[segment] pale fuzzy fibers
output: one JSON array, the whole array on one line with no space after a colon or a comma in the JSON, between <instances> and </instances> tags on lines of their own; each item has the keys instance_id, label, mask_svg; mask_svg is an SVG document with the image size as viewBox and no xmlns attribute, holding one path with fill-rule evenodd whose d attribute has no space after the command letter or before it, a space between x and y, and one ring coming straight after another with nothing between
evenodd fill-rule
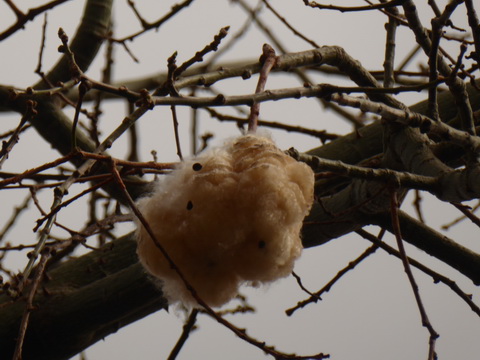
<instances>
[{"instance_id":1,"label":"pale fuzzy fibers","mask_svg":"<svg viewBox=\"0 0 480 360\"><path fill-rule=\"evenodd\" d=\"M191 160L186 161L170 175L160 181L151 197L142 199L139 203L139 209L148 222L159 241L201 298L211 306L221 306L236 296L240 285L247 283L253 285L271 282L290 274L295 260L300 256L302 248L300 233L303 219L309 211L313 201L314 174L310 168L286 155L268 138L254 135L246 135L229 141L223 146ZM196 306L196 302L143 227L139 226L137 251L141 262L150 273L163 281L163 291L171 303L180 302L188 306Z\"/></svg>"}]
</instances>

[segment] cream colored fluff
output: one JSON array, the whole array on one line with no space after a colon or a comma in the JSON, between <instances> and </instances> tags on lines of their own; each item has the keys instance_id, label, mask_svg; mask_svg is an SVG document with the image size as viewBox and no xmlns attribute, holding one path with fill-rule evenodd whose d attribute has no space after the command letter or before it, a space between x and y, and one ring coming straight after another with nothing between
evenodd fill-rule
<instances>
[{"instance_id":1,"label":"cream colored fluff","mask_svg":"<svg viewBox=\"0 0 480 360\"><path fill-rule=\"evenodd\" d=\"M172 174L164 177L157 185L151 197L140 200L138 206L159 241L200 297L211 306L221 306L237 295L240 285L245 284L257 285L274 281L291 273L295 260L300 256L302 248L300 233L303 219L308 213L313 201L314 176L310 168L285 154L268 138L255 135L245 135L227 142L223 147L212 150L194 159L183 162ZM171 303L180 302L187 306L199 306L176 273L172 269L143 226L139 226L137 253L142 264L152 275L161 280L164 293Z\"/></svg>"}]
</instances>

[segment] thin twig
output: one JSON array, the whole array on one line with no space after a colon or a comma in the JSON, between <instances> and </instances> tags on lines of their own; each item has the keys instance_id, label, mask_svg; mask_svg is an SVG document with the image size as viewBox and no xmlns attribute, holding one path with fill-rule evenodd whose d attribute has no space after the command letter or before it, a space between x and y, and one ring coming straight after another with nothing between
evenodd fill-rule
<instances>
[{"instance_id":1,"label":"thin twig","mask_svg":"<svg viewBox=\"0 0 480 360\"><path fill-rule=\"evenodd\" d=\"M12 129L0 134L0 139L5 139L3 138L11 137L11 135L15 133L16 129ZM19 133L21 133L25 131L32 126L29 124L27 124L23 126Z\"/></svg>"},{"instance_id":2,"label":"thin twig","mask_svg":"<svg viewBox=\"0 0 480 360\"><path fill-rule=\"evenodd\" d=\"M173 97L178 97L179 94L175 87L174 83L175 77L175 71L178 69L176 63L177 52L175 52L167 59L167 65L168 71L167 80L165 86L169 93ZM178 129L179 125L176 111L176 107L172 105L170 108L171 109L173 124L174 132L174 136L177 150L177 154L180 160L183 161L183 159Z\"/></svg>"},{"instance_id":3,"label":"thin twig","mask_svg":"<svg viewBox=\"0 0 480 360\"><path fill-rule=\"evenodd\" d=\"M215 63L218 58L224 54L234 46L240 39L248 34L249 28L251 28L254 21L256 17L248 16L243 25L232 35L230 35L228 41L222 43L222 47L220 48L214 53L210 56L208 62L205 67L205 69L209 69ZM255 14L260 11L262 7L259 1L257 8L253 10Z\"/></svg>"},{"instance_id":4,"label":"thin twig","mask_svg":"<svg viewBox=\"0 0 480 360\"><path fill-rule=\"evenodd\" d=\"M399 219L398 216L398 209L399 205L396 191L391 191L391 216L394 233L403 265L413 291L414 295L420 314L422 322L422 326L426 327L430 335L429 340L429 347L428 360L432 360L436 359L435 347L435 343L439 335L434 329L429 319L420 296L419 289L410 267L409 260L406 254L402 238Z\"/></svg>"},{"instance_id":5,"label":"thin twig","mask_svg":"<svg viewBox=\"0 0 480 360\"><path fill-rule=\"evenodd\" d=\"M285 313L290 317L296 310L300 309L313 302L317 302L318 300L322 300L321 296L326 292L328 292L336 282L337 282L346 274L353 269L365 259L376 251L378 247L377 245L373 245L368 248L354 260L350 261L348 265L342 269L325 285L318 291L314 293L309 292L308 290L304 289L300 282L299 283L302 289L307 292L311 296L308 299L298 302L296 306L286 310Z\"/></svg>"},{"instance_id":6,"label":"thin twig","mask_svg":"<svg viewBox=\"0 0 480 360\"><path fill-rule=\"evenodd\" d=\"M198 134L199 122L199 113L198 109L193 108L192 110L191 108L190 130L191 131L190 135L191 143L191 155L193 156L197 155L198 148L197 143ZM195 96L195 88L193 88L190 94L191 96Z\"/></svg>"},{"instance_id":7,"label":"thin twig","mask_svg":"<svg viewBox=\"0 0 480 360\"><path fill-rule=\"evenodd\" d=\"M251 18L274 46L282 54L288 54L289 52L287 48L282 43L276 34L276 31L270 28L266 23L262 21L258 15L258 9L251 9L246 2L242 0L233 0L237 3L249 14ZM357 116L353 115L347 111L346 111L337 105L324 100L323 98L318 98L319 101L323 108L329 109L338 114L357 128L363 127L363 123L359 121ZM298 77L302 84L311 84L315 83L307 74L304 70L298 67L292 67L288 69L288 71L292 70ZM252 71L248 70L243 73L251 76ZM283 56L279 55L278 60ZM343 61L339 59L339 63L337 65ZM277 61L278 66L279 61Z\"/></svg>"},{"instance_id":8,"label":"thin twig","mask_svg":"<svg viewBox=\"0 0 480 360\"><path fill-rule=\"evenodd\" d=\"M432 278L435 283L441 282L447 286L464 301L466 302L473 312L475 312L480 318L480 307L472 301L472 296L462 291L456 283L450 279L432 270L414 259L408 257L409 264L415 267ZM362 229L356 230L359 235L375 244L391 255L395 256L399 259L401 257L400 253L392 247L382 241L377 237L373 235Z\"/></svg>"},{"instance_id":9,"label":"thin twig","mask_svg":"<svg viewBox=\"0 0 480 360\"><path fill-rule=\"evenodd\" d=\"M312 298L316 298L315 303L318 299L320 301L322 300L320 296L313 293L304 286L300 276L294 271L292 271L292 275L295 279L299 287ZM288 316L292 315L287 313Z\"/></svg>"},{"instance_id":10,"label":"thin twig","mask_svg":"<svg viewBox=\"0 0 480 360\"><path fill-rule=\"evenodd\" d=\"M406 0L393 0L386 2L381 3L367 6L363 6L351 7L331 5L326 5L320 4L314 1L311 2L307 0L303 0L304 4L307 6L314 8L330 10L334 10L342 12L348 12L367 11L383 9L388 9L388 8L397 6L402 4Z\"/></svg>"},{"instance_id":11,"label":"thin twig","mask_svg":"<svg viewBox=\"0 0 480 360\"><path fill-rule=\"evenodd\" d=\"M255 94L260 93L264 91L267 79L270 72L275 65L276 61L276 56L275 51L269 44L263 44L262 55L259 61L263 64L260 72ZM251 133L255 133L258 125L258 119L260 108L260 104L255 101L251 107L250 115L248 121L248 131Z\"/></svg>"},{"instance_id":12,"label":"thin twig","mask_svg":"<svg viewBox=\"0 0 480 360\"><path fill-rule=\"evenodd\" d=\"M23 28L26 23L33 20L38 15L59 5L69 0L58 0L47 3L38 7L29 9L27 13L24 13L15 6L11 0L6 0L7 3L15 13L17 17L17 21L10 27L0 34L0 41L5 39L17 31Z\"/></svg>"},{"instance_id":13,"label":"thin twig","mask_svg":"<svg viewBox=\"0 0 480 360\"><path fill-rule=\"evenodd\" d=\"M42 224L47 220L52 217L56 215L61 209L66 207L77 200L85 195L90 193L104 186L112 181L111 177L110 177L93 185L88 188L80 193L65 201L60 203L47 214L42 217L35 222L37 223L33 230L33 231L37 231Z\"/></svg>"},{"instance_id":14,"label":"thin twig","mask_svg":"<svg viewBox=\"0 0 480 360\"><path fill-rule=\"evenodd\" d=\"M470 219L473 223L479 227L480 227L480 218L479 218L473 214L472 210L471 210L466 206L462 204L454 203L453 205L464 214L464 217ZM480 204L480 203L474 207L473 211L479 208ZM441 227L445 229L449 227L444 225L444 226Z\"/></svg>"},{"instance_id":15,"label":"thin twig","mask_svg":"<svg viewBox=\"0 0 480 360\"><path fill-rule=\"evenodd\" d=\"M465 5L467 9L467 14L469 26L470 26L473 38L474 39L475 51L472 52L470 56L480 65L480 29L479 20L474 7L472 0L465 0Z\"/></svg>"},{"instance_id":16,"label":"thin twig","mask_svg":"<svg viewBox=\"0 0 480 360\"><path fill-rule=\"evenodd\" d=\"M84 96L85 96L88 91L91 87L90 83L86 80L82 80L79 85L78 88L78 97L77 104L75 108L75 112L73 120L71 135L71 137L72 151L76 149L77 147L77 134L76 132L79 118L79 114L80 114Z\"/></svg>"},{"instance_id":17,"label":"thin twig","mask_svg":"<svg viewBox=\"0 0 480 360\"><path fill-rule=\"evenodd\" d=\"M48 16L47 18L48 13L45 13L44 18L44 22L42 28L42 33L41 44L39 52L37 67L35 71L35 73L40 74L42 73L42 65L43 55L45 47L46 39L47 20Z\"/></svg>"},{"instance_id":18,"label":"thin twig","mask_svg":"<svg viewBox=\"0 0 480 360\"><path fill-rule=\"evenodd\" d=\"M134 40L137 37L152 29L158 29L165 23L172 18L178 13L182 10L190 5L194 0L186 0L181 3L173 5L171 8L171 11L158 20L154 22L149 23L141 16L139 12L135 7L134 1L129 0L128 3L132 8L143 28L135 33L125 37L117 39L115 38L109 39L114 42L121 43L126 49L126 42Z\"/></svg>"},{"instance_id":19,"label":"thin twig","mask_svg":"<svg viewBox=\"0 0 480 360\"><path fill-rule=\"evenodd\" d=\"M137 127L137 123L133 123L129 129L129 152L127 156L127 160L133 162L138 162L140 157L139 156L139 148L138 150L139 142ZM127 102L128 109L128 113L132 113L134 110L134 104Z\"/></svg>"},{"instance_id":20,"label":"thin twig","mask_svg":"<svg viewBox=\"0 0 480 360\"><path fill-rule=\"evenodd\" d=\"M187 340L192 331L195 329L195 325L198 313L199 313L198 309L193 309L190 314L187 320L182 329L182 333L174 347L171 351L167 359L168 360L172 360L176 359L180 351Z\"/></svg>"},{"instance_id":21,"label":"thin twig","mask_svg":"<svg viewBox=\"0 0 480 360\"><path fill-rule=\"evenodd\" d=\"M400 63L396 69L396 71L403 71L412 60L415 56L421 50L421 46L419 44L415 44L415 45L412 49L405 57Z\"/></svg>"},{"instance_id":22,"label":"thin twig","mask_svg":"<svg viewBox=\"0 0 480 360\"><path fill-rule=\"evenodd\" d=\"M19 331L16 342L15 347L15 351L12 360L22 360L22 350L25 337L31 313L34 309L33 301L44 274L45 266L50 256L49 252L42 255L37 267L37 270L31 287L28 294L27 301L23 315L21 321Z\"/></svg>"},{"instance_id":23,"label":"thin twig","mask_svg":"<svg viewBox=\"0 0 480 360\"><path fill-rule=\"evenodd\" d=\"M8 156L9 152L13 149L14 145L18 142L20 133L24 127L26 123L33 119L37 115L36 104L33 100L27 100L26 105L26 110L20 121L19 125L16 128L8 141L2 143L2 147L0 150L0 170Z\"/></svg>"},{"instance_id":24,"label":"thin twig","mask_svg":"<svg viewBox=\"0 0 480 360\"><path fill-rule=\"evenodd\" d=\"M199 51L190 59L185 62L177 68L175 70L173 74L173 78L175 79L177 78L190 67L196 63L202 62L204 56L213 51L213 52L217 50L221 42L227 35L230 27L226 25L226 27L221 28L218 34L214 36L214 40L209 44Z\"/></svg>"},{"instance_id":25,"label":"thin twig","mask_svg":"<svg viewBox=\"0 0 480 360\"><path fill-rule=\"evenodd\" d=\"M430 117L436 121L440 121L438 106L438 96L437 85L435 82L438 78L438 52L440 44L441 34L442 29L443 25L438 18L433 18L431 22L432 26L431 42L430 51L428 55L429 59L429 80L432 84L428 90L428 106L427 110L426 115Z\"/></svg>"},{"instance_id":26,"label":"thin twig","mask_svg":"<svg viewBox=\"0 0 480 360\"><path fill-rule=\"evenodd\" d=\"M182 160L183 162L183 156L182 154L180 141L179 134L179 129L178 131L179 124L177 116L176 107L171 105L170 110L171 108L172 117L174 128L174 133L176 146L177 150L177 154L181 162Z\"/></svg>"},{"instance_id":27,"label":"thin twig","mask_svg":"<svg viewBox=\"0 0 480 360\"><path fill-rule=\"evenodd\" d=\"M318 130L306 128L299 126L291 125L272 121L260 120L259 118L258 123L259 126L272 128L284 130L288 132L296 132L316 137L320 139L323 143L329 140L334 140L340 136L336 134L329 133L325 130ZM204 110L208 111L209 114L220 121L231 121L241 125L248 124L248 118L241 117L224 114L218 112L211 108L206 107Z\"/></svg>"},{"instance_id":28,"label":"thin twig","mask_svg":"<svg viewBox=\"0 0 480 360\"><path fill-rule=\"evenodd\" d=\"M350 96L342 94L332 94L330 99L342 105L346 105L362 109L363 111L372 112L380 115L387 120L419 128L422 132L439 135L439 136L450 140L459 145L470 149L474 152L480 150L480 138L467 132L458 130L442 122L436 121L418 113L413 113L408 110L400 110L378 103L365 99Z\"/></svg>"},{"instance_id":29,"label":"thin twig","mask_svg":"<svg viewBox=\"0 0 480 360\"><path fill-rule=\"evenodd\" d=\"M386 25L386 39L384 67L384 87L392 87L395 82L394 74L395 54L395 46L396 32L398 25L396 18L398 15L398 11L395 7L391 7L393 8L387 10L387 14L391 14L394 16L389 16L388 21ZM382 1L380 2L384 3L387 1Z\"/></svg>"},{"instance_id":30,"label":"thin twig","mask_svg":"<svg viewBox=\"0 0 480 360\"><path fill-rule=\"evenodd\" d=\"M331 160L322 158L304 153L299 153L295 148L290 148L287 153L297 160L307 163L315 171L331 171L352 178L358 178L375 181L387 184L391 183L401 187L425 190L432 192L437 190L438 180L434 177L424 176L402 171L398 171L382 168L377 169L352 165L343 162L338 160Z\"/></svg>"},{"instance_id":31,"label":"thin twig","mask_svg":"<svg viewBox=\"0 0 480 360\"><path fill-rule=\"evenodd\" d=\"M299 37L310 45L315 48L319 48L320 46L314 41L308 38L300 32L293 27L288 21L275 10L267 0L262 0L262 1L271 12L295 35Z\"/></svg>"},{"instance_id":32,"label":"thin twig","mask_svg":"<svg viewBox=\"0 0 480 360\"><path fill-rule=\"evenodd\" d=\"M111 167L112 173L130 208L147 232L156 246L169 264L171 269L177 274L189 292L199 305L203 308L205 312L240 338L258 348L278 359L325 359L330 355L321 353L311 356L298 356L294 354L287 354L277 351L273 346L268 346L263 342L255 339L246 334L246 330L238 328L215 312L197 293L195 289L186 278L180 268L178 267L155 235L152 229L138 208L128 192L118 171L114 161L112 161Z\"/></svg>"},{"instance_id":33,"label":"thin twig","mask_svg":"<svg viewBox=\"0 0 480 360\"><path fill-rule=\"evenodd\" d=\"M101 105L105 97L105 93L98 91L95 95L94 103L93 108L93 113L90 119L90 126L88 130L89 134L97 147L100 143L99 138L100 133L99 132L98 125L99 119L102 113ZM107 41L105 52L105 64L102 70L102 83L111 83L114 62L113 57L113 44L111 41ZM108 34L112 34L113 22L110 26L111 28ZM131 160L139 160L137 159L128 159ZM128 112L132 112L132 110Z\"/></svg>"},{"instance_id":34,"label":"thin twig","mask_svg":"<svg viewBox=\"0 0 480 360\"><path fill-rule=\"evenodd\" d=\"M423 199L419 190L415 190L414 192L415 196L413 203L413 206L417 215L419 221L423 223L425 223L425 219L424 219L421 207L421 203Z\"/></svg>"},{"instance_id":35,"label":"thin twig","mask_svg":"<svg viewBox=\"0 0 480 360\"><path fill-rule=\"evenodd\" d=\"M27 209L29 204L32 199L32 198L29 194L22 203L14 208L12 214L3 227L0 231L0 243L4 239L7 233L14 225L17 219L24 210Z\"/></svg>"},{"instance_id":36,"label":"thin twig","mask_svg":"<svg viewBox=\"0 0 480 360\"><path fill-rule=\"evenodd\" d=\"M141 102L139 107L133 113L126 117L118 127L99 145L95 151L97 153L103 153L106 149L110 148L114 141L124 133L129 127L129 126L150 109L152 108L147 95L146 94L143 102ZM68 189L96 163L95 159L88 160L82 165L60 186L54 189L54 199L51 206L51 210L53 210L60 205L63 197L68 191ZM37 259L44 247L51 229L55 221L55 216L49 217L49 218L40 232L40 236L36 247L32 253L30 258L22 274L24 279L27 279L32 270ZM22 291L24 284L24 280L22 280L18 288L18 293L13 292L11 295L14 297L18 296Z\"/></svg>"},{"instance_id":37,"label":"thin twig","mask_svg":"<svg viewBox=\"0 0 480 360\"><path fill-rule=\"evenodd\" d=\"M458 108L458 113L464 130L474 135L474 125L473 112L470 103L465 83L457 76L452 79L448 78L452 70L442 55L447 55L443 51L442 54L438 53L436 60L439 73L446 77L446 82L451 92L455 99L456 104ZM417 12L415 3L411 0L405 0L402 4L404 10L405 16L408 21L410 29L414 32L417 43L421 46L428 56L431 52L432 42L429 37L427 31L423 26ZM443 16L448 19L450 16L450 9L456 7L461 0L452 0L446 7Z\"/></svg>"}]
</instances>

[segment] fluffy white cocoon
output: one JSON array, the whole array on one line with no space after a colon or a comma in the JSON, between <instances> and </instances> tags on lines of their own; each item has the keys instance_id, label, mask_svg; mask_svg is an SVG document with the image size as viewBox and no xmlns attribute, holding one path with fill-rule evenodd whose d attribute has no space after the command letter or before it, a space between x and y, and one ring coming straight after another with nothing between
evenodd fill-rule
<instances>
[{"instance_id":1,"label":"fluffy white cocoon","mask_svg":"<svg viewBox=\"0 0 480 360\"><path fill-rule=\"evenodd\" d=\"M313 201L314 174L310 168L285 154L268 138L255 135L245 135L227 142L224 146L182 163L172 174L159 181L151 197L140 200L138 206L159 241L200 297L211 306L221 306L237 295L240 284L257 285L274 281L291 273L294 262L301 254L302 247L300 233L303 219L308 213ZM162 281L164 293L171 303L179 302L194 307L198 305L177 274L171 267L143 226L139 225L137 253L142 264L150 273Z\"/></svg>"}]
</instances>

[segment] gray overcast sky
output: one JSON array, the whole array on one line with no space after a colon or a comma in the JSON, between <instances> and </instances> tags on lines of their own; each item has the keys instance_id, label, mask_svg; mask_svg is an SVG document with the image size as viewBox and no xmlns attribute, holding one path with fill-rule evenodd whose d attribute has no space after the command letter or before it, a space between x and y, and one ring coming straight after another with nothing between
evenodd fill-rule
<instances>
[{"instance_id":1,"label":"gray overcast sky","mask_svg":"<svg viewBox=\"0 0 480 360\"><path fill-rule=\"evenodd\" d=\"M292 276L264 289L245 288L244 293L257 311L253 314L238 315L228 318L236 325L247 328L248 333L284 351L304 355L322 352L330 353L332 359L363 359L378 360L425 359L428 348L428 332L422 326L411 289L400 262L379 251L350 273L323 296L323 301L300 310L289 318L283 312L308 296L299 288ZM186 60L211 40L221 27L230 25L230 34L236 34L246 19L245 13L230 1L198 0L157 32L151 31L128 45L141 62L135 64L120 46L115 49L115 80L125 80L166 70L166 60L174 51L178 51L178 62ZM320 45L340 45L369 69L381 69L383 61L385 16L377 12L345 14L307 9L300 1L270 1L289 22ZM436 347L440 359L476 360L480 351L480 321L463 302L443 285L435 285L429 277L415 271L428 314L435 328L441 335ZM86 351L86 359L162 359L168 355L182 329L184 314L178 311L161 311L119 331ZM371 244L354 235L349 235L321 247L305 250L295 269L308 289L318 290L341 269ZM198 331L194 331L178 359L266 359L262 352L232 335L230 331L201 314ZM39 17L22 31L1 43L3 70L1 83L28 86L36 81L35 69L43 19ZM292 100L262 105L261 113L263 118L341 133L350 132L349 125L328 112L323 111L315 100L302 101L301 108ZM141 119L141 149L143 159L151 159L150 150L157 149L160 161L176 161L176 153L169 112L165 109L157 109ZM85 1L76 0L65 4L49 14L44 69L53 65L58 57L56 32L60 26L72 37ZM25 169L57 156L31 132L21 139L3 170ZM252 30L219 61L259 58L263 43L270 41L254 26ZM407 245L407 253L453 279L479 302L480 291L461 275ZM430 196L426 196L425 209L428 224L439 227L458 215L451 208ZM262 17L290 51L308 50L310 46L286 30L264 9ZM127 35L140 28L124 0L115 4L115 28L118 36ZM315 138L274 131L273 136L282 149L294 146L300 150L307 150L319 145ZM234 125L219 124L203 115L199 133L211 131L215 134L214 144L221 144L224 139L239 134ZM156 20L176 2L137 1L140 11L150 20ZM118 125L125 113L125 107L116 103L105 107L106 113L102 131L105 136ZM31 243L36 240L31 230L38 215L34 212L21 218L22 225L9 235ZM254 77L247 81L229 80L221 87L230 93L252 93L257 83ZM472 247L474 229L469 225L462 225L449 231L447 235ZM60 221L79 229L85 220L76 216L81 209L79 205L66 210L60 217ZM402 59L412 46L412 36L407 29L399 29L398 60ZM190 151L189 122L180 120L181 140L185 152ZM266 87L279 88L299 84L280 76L272 76ZM19 117L1 114L0 133L12 127ZM88 72L89 77L99 78L104 56L98 56L98 60ZM13 19L3 2L0 7L2 29ZM18 204L18 194L0 194L0 203ZM426 26L431 13L424 1L417 1ZM123 156L126 148L125 141L120 141L111 149L114 155ZM13 268L22 269L25 263L24 255L10 258ZM33 143L42 151L28 159L22 155ZM401 98L408 104L422 100L424 96L416 94ZM52 194L43 194L40 200L46 208L50 205ZM337 1L336 4L365 4L359 1ZM457 26L466 27L465 19L455 18ZM188 117L188 110L180 110L180 119ZM7 216L7 206L2 206L2 219ZM413 199L407 198L405 205L408 210ZM322 82L337 80L322 78ZM253 7L257 2L248 1Z\"/></svg>"}]
</instances>

